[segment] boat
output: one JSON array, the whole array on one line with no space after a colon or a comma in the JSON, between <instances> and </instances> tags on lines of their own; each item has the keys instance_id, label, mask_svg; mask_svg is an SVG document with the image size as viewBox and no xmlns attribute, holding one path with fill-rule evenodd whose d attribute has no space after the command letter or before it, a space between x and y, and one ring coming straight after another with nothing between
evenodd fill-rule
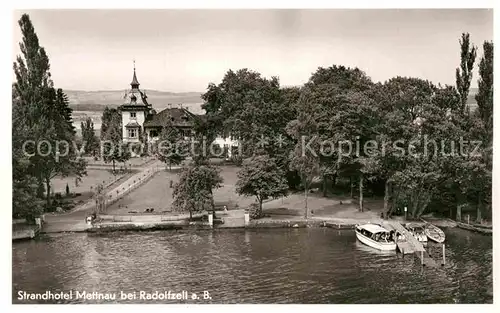
<instances>
[{"instance_id":1,"label":"boat","mask_svg":"<svg viewBox=\"0 0 500 313\"><path fill-rule=\"evenodd\" d=\"M428 240L427 236L425 232L425 228L424 225L417 223L408 223L403 226L420 242L425 243L428 241Z\"/></svg>"},{"instance_id":2,"label":"boat","mask_svg":"<svg viewBox=\"0 0 500 313\"><path fill-rule=\"evenodd\" d=\"M356 236L359 241L369 246L379 250L387 251L392 250L396 250L396 244L393 239L392 232L386 229L379 225L367 223L369 224L357 225L356 224L355 229Z\"/></svg>"},{"instance_id":3,"label":"boat","mask_svg":"<svg viewBox=\"0 0 500 313\"><path fill-rule=\"evenodd\" d=\"M441 229L434 225L429 223L427 223L424 230L426 235L429 239L438 243L443 243L445 240L445 234Z\"/></svg>"}]
</instances>

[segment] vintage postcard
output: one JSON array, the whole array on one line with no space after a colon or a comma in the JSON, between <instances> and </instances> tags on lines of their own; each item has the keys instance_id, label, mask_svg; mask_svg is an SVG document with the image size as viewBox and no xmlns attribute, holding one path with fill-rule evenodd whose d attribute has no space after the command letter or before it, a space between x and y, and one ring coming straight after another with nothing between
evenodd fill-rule
<instances>
[{"instance_id":1,"label":"vintage postcard","mask_svg":"<svg viewBox=\"0 0 500 313\"><path fill-rule=\"evenodd\" d=\"M17 9L12 12L13 31L11 73L12 115L12 304L91 304L493 304L493 9L337 9L42 9Z\"/></svg>"}]
</instances>

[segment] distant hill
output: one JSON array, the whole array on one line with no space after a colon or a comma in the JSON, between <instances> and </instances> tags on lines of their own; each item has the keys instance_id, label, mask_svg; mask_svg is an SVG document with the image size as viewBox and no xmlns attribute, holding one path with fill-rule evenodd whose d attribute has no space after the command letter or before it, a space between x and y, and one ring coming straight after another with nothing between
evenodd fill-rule
<instances>
[{"instance_id":1,"label":"distant hill","mask_svg":"<svg viewBox=\"0 0 500 313\"><path fill-rule=\"evenodd\" d=\"M69 90L65 90L65 92L68 96L71 108L75 111L103 111L106 106L118 108L124 101L125 90L93 91ZM177 93L153 90L145 90L148 97L148 102L151 103L156 110L161 110L167 107L169 103L173 105L183 104L183 105L188 107L193 113L202 114L201 105L203 101L201 98L201 92L189 92Z\"/></svg>"},{"instance_id":2,"label":"distant hill","mask_svg":"<svg viewBox=\"0 0 500 313\"><path fill-rule=\"evenodd\" d=\"M68 96L70 105L74 111L103 111L106 106L112 107L116 108L123 103L125 92L124 90L96 91L65 90L65 92ZM169 103L173 105L183 104L183 105L188 107L193 113L198 114L204 113L200 105L204 102L201 98L201 92L189 92L177 93L153 90L146 90L148 98L148 102L152 104L154 108L158 111L167 107ZM468 103L475 106L476 104L475 96L478 90L477 88L471 88L468 99Z\"/></svg>"}]
</instances>

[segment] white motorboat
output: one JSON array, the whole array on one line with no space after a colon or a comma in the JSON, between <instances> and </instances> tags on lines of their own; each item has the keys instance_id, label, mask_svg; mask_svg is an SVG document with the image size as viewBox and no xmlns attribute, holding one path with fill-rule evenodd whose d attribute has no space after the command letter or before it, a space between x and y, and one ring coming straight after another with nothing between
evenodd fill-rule
<instances>
[{"instance_id":1,"label":"white motorboat","mask_svg":"<svg viewBox=\"0 0 500 313\"><path fill-rule=\"evenodd\" d=\"M394 237L390 231L377 224L366 224L362 225L356 225L355 230L357 239L361 242L373 248L386 251L391 250L396 250L396 244L394 240Z\"/></svg>"}]
</instances>

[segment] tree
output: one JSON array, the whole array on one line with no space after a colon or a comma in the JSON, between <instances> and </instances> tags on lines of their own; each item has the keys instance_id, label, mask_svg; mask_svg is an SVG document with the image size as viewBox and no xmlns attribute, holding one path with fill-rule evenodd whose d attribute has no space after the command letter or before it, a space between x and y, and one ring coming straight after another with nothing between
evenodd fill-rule
<instances>
[{"instance_id":1,"label":"tree","mask_svg":"<svg viewBox=\"0 0 500 313\"><path fill-rule=\"evenodd\" d=\"M91 118L87 117L85 121L81 122L82 139L83 139L84 149L85 154L94 156L95 158L96 151L97 151L99 147L99 143L97 137L95 136L94 125Z\"/></svg>"},{"instance_id":2,"label":"tree","mask_svg":"<svg viewBox=\"0 0 500 313\"><path fill-rule=\"evenodd\" d=\"M235 72L229 69L219 85L210 84L206 93L201 96L206 101L202 107L207 113L207 123L215 129L218 135L226 136L231 135L239 140L242 150L243 156L249 156L255 153L260 138L274 139L279 132L283 133L283 129L288 122L281 107L281 93L278 80L275 76L269 79L262 77L260 73L246 69L241 69ZM272 149L275 145L267 145L266 148Z\"/></svg>"},{"instance_id":3,"label":"tree","mask_svg":"<svg viewBox=\"0 0 500 313\"><path fill-rule=\"evenodd\" d=\"M360 194L360 210L362 210L362 202L363 182L365 178L363 174L363 163L359 157L350 151L355 142L363 143L372 137L374 121L377 117L376 104L372 96L374 85L369 77L361 69L335 65L325 68L319 67L306 84L310 100L317 104L316 122L318 126L318 135L323 148L327 147L328 151L321 154L319 170L323 181L323 193L326 197L329 182L331 182L331 188L334 188L337 178L342 175L349 175L351 182L353 176L359 176Z\"/></svg>"},{"instance_id":4,"label":"tree","mask_svg":"<svg viewBox=\"0 0 500 313\"><path fill-rule=\"evenodd\" d=\"M34 28L28 15L24 14L19 21L23 38L20 44L21 55L17 57L14 67L16 81L13 85L15 92L15 124L20 130L29 132L23 139L32 141L33 145L26 149L26 153L29 157L29 170L32 176L36 177L38 185L37 191L38 197L42 197L45 184L46 206L50 207L50 180L58 175L66 176L73 175L80 176L85 175L85 162L79 157L73 145L75 134L71 116L71 111L67 97L61 89L55 89L51 80L49 60L44 48L40 46Z\"/></svg>"},{"instance_id":5,"label":"tree","mask_svg":"<svg viewBox=\"0 0 500 313\"><path fill-rule=\"evenodd\" d=\"M422 119L426 106L432 101L432 97L435 91L435 86L428 81L416 78L399 77L395 77L384 83L378 93L377 100L380 104L380 115L383 119L376 127L376 134L377 142L381 145L372 156L370 164L370 171L377 173L378 176L384 180L384 216L390 215L395 206L390 206L391 202L394 203L393 193L394 185L400 183L395 179L401 176L398 174L407 169L410 162L411 156L408 152L412 141L418 133L419 125L418 121Z\"/></svg>"},{"instance_id":6,"label":"tree","mask_svg":"<svg viewBox=\"0 0 500 313\"><path fill-rule=\"evenodd\" d=\"M327 68L319 67L315 73L313 73L306 85L308 87L323 85L325 84L334 86L339 92L346 91L365 91L371 88L372 84L373 84L370 79L363 71L358 68L351 68L340 65L333 65Z\"/></svg>"},{"instance_id":7,"label":"tree","mask_svg":"<svg viewBox=\"0 0 500 313\"><path fill-rule=\"evenodd\" d=\"M13 205L13 218L25 218L29 221L34 222L34 218L38 216L43 212L43 208L41 204L41 199L37 197L37 188L38 190L37 179L32 174L29 168L30 166L29 157L23 153L23 145L29 137L30 132L27 126L25 117L22 113L23 109L17 90L13 87L12 94L12 164L13 175L12 179L13 187L12 201Z\"/></svg>"},{"instance_id":8,"label":"tree","mask_svg":"<svg viewBox=\"0 0 500 313\"><path fill-rule=\"evenodd\" d=\"M219 84L209 84L206 92L202 96L205 102L202 107L206 112L206 118L200 121L199 131L204 135L208 145L215 139L215 135L230 136L238 139L239 143L238 154L239 159L251 156L262 150L271 157L275 159L277 164L284 172L290 187L295 188L299 183L297 172L289 169L289 154L295 144L293 138L288 135L285 130L286 125L296 117L296 106L300 93L300 87L290 87L280 88L279 81L277 77L265 78L260 73L245 68L235 71L229 70Z\"/></svg>"},{"instance_id":9,"label":"tree","mask_svg":"<svg viewBox=\"0 0 500 313\"><path fill-rule=\"evenodd\" d=\"M173 196L174 197L173 206L177 211L188 211L190 214L190 221L192 217L193 212L198 212L208 209L206 208L214 209L213 190L220 187L223 181L223 180L218 169L207 164L203 165L195 164L190 166L184 167L179 176L179 181L174 185Z\"/></svg>"},{"instance_id":10,"label":"tree","mask_svg":"<svg viewBox=\"0 0 500 313\"><path fill-rule=\"evenodd\" d=\"M113 173L116 169L115 164L117 162L124 162L130 158L130 153L128 145L123 143L122 138L121 116L117 114L110 115L110 120L106 121L106 129L105 133L101 133L102 139L102 150L101 154L103 158L106 163L112 162L113 166Z\"/></svg>"},{"instance_id":11,"label":"tree","mask_svg":"<svg viewBox=\"0 0 500 313\"><path fill-rule=\"evenodd\" d=\"M487 202L489 212L491 207L492 167L493 129L493 42L484 41L483 50L484 53L479 65L478 92L475 97L478 105L477 114L479 118L478 122L480 131L479 136L482 142L482 160L484 164L483 179L479 180L483 183L477 192L477 207L476 220L481 223L483 202Z\"/></svg>"},{"instance_id":12,"label":"tree","mask_svg":"<svg viewBox=\"0 0 500 313\"><path fill-rule=\"evenodd\" d=\"M470 35L467 33L463 33L460 41L459 39L460 47L460 58L461 56L460 68L456 68L456 87L460 96L460 105L458 115L464 119L468 118L469 110L467 106L467 102L470 86L473 76L473 70L476 57L477 49L475 46L470 43ZM456 202L457 203L456 210L456 219L461 221L461 212L464 202L466 202L465 195L466 192L460 182L462 178L458 176L455 180ZM469 132L466 121L461 124L465 127L462 131ZM463 166L467 168L467 165ZM457 171L460 172L464 171Z\"/></svg>"},{"instance_id":13,"label":"tree","mask_svg":"<svg viewBox=\"0 0 500 313\"><path fill-rule=\"evenodd\" d=\"M103 114L101 120L101 130L100 134L101 136L101 140L105 140L106 134L108 133L108 129L113 122L115 128L118 120L121 128L121 113L115 108L110 108L106 106L104 109Z\"/></svg>"},{"instance_id":14,"label":"tree","mask_svg":"<svg viewBox=\"0 0 500 313\"><path fill-rule=\"evenodd\" d=\"M456 68L456 86L459 94L461 102L460 111L464 115L467 107L467 102L470 86L472 80L474 63L476 58L477 51L476 47L470 44L470 37L469 33L463 33L461 40L459 40L461 51L461 57L460 68Z\"/></svg>"},{"instance_id":15,"label":"tree","mask_svg":"<svg viewBox=\"0 0 500 313\"><path fill-rule=\"evenodd\" d=\"M12 199L13 209L13 218L25 218L27 221L34 222L34 218L38 217L43 211L42 200L37 197L37 192L38 186L36 177L30 172L30 164L29 157L23 153L22 146L27 139L30 132L25 123L25 119L19 115L20 107L17 95L14 89L13 95L12 153L13 187Z\"/></svg>"},{"instance_id":16,"label":"tree","mask_svg":"<svg viewBox=\"0 0 500 313\"><path fill-rule=\"evenodd\" d=\"M257 155L245 160L242 168L238 173L238 180L236 184L236 192L241 195L250 196L255 196L259 206L256 216L261 218L262 214L262 205L263 201L272 198L277 198L281 196L287 196L288 188L285 178L284 172L279 168L274 159L266 155Z\"/></svg>"},{"instance_id":17,"label":"tree","mask_svg":"<svg viewBox=\"0 0 500 313\"><path fill-rule=\"evenodd\" d=\"M311 99L310 90L306 89L300 96L297 108L299 113L296 119L290 122L287 126L286 131L296 142L294 149L290 153L290 170L296 170L299 174L304 188L305 202L305 218L308 219L308 195L310 186L313 178L319 174L320 164L320 158L318 154L320 150L319 145L319 136L317 119L317 115L320 111L316 103Z\"/></svg>"},{"instance_id":18,"label":"tree","mask_svg":"<svg viewBox=\"0 0 500 313\"><path fill-rule=\"evenodd\" d=\"M483 124L485 140L486 140L485 144L490 144L493 136L493 43L491 42L485 41L483 45L484 54L480 62L479 67L478 92L475 97L478 107L478 114Z\"/></svg>"},{"instance_id":19,"label":"tree","mask_svg":"<svg viewBox=\"0 0 500 313\"><path fill-rule=\"evenodd\" d=\"M158 145L158 157L163 163L168 163L170 171L172 165L179 165L186 158L185 151L186 145L183 137L179 131L172 125L171 121L168 120L161 133Z\"/></svg>"}]
</instances>

